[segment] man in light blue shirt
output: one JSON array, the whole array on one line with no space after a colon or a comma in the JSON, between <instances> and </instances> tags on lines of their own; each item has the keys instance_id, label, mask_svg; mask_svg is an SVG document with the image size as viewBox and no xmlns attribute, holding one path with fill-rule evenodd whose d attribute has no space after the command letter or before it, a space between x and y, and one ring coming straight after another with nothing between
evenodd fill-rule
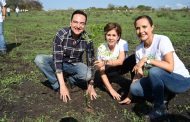
<instances>
[{"instance_id":1,"label":"man in light blue shirt","mask_svg":"<svg viewBox=\"0 0 190 122\"><path fill-rule=\"evenodd\" d=\"M2 55L6 54L7 50L6 45L4 38L4 34L3 36L4 33L3 22L5 20L6 14L6 9L5 4L6 6L6 0L0 0L0 11L1 9L0 14L0 55Z\"/></svg>"}]
</instances>

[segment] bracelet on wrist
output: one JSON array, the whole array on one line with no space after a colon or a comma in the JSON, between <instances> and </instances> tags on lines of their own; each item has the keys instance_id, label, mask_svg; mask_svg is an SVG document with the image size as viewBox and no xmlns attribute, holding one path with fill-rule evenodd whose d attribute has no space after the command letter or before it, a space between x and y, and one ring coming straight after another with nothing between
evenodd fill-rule
<instances>
[{"instance_id":1,"label":"bracelet on wrist","mask_svg":"<svg viewBox=\"0 0 190 122\"><path fill-rule=\"evenodd\" d=\"M147 64L151 64L151 59L149 58L148 57L146 62Z\"/></svg>"}]
</instances>

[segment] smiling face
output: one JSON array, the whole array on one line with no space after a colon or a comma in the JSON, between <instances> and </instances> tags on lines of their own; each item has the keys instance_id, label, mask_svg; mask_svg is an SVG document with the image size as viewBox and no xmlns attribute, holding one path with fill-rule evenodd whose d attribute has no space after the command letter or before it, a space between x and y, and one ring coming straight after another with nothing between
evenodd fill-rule
<instances>
[{"instance_id":1,"label":"smiling face","mask_svg":"<svg viewBox=\"0 0 190 122\"><path fill-rule=\"evenodd\" d=\"M140 18L142 19L138 19L135 24L136 33L140 40L144 42L148 42L152 40L153 36L153 32L154 26L152 25L151 27L151 25L147 18Z\"/></svg>"},{"instance_id":2,"label":"smiling face","mask_svg":"<svg viewBox=\"0 0 190 122\"><path fill-rule=\"evenodd\" d=\"M74 36L78 36L84 31L86 23L86 17L84 15L80 14L75 14L72 19L70 23L71 30L73 31Z\"/></svg>"},{"instance_id":3,"label":"smiling face","mask_svg":"<svg viewBox=\"0 0 190 122\"><path fill-rule=\"evenodd\" d=\"M115 29L111 29L113 30L108 31L105 36L107 42L109 47L110 47L114 48L117 43L119 39L120 38Z\"/></svg>"}]
</instances>

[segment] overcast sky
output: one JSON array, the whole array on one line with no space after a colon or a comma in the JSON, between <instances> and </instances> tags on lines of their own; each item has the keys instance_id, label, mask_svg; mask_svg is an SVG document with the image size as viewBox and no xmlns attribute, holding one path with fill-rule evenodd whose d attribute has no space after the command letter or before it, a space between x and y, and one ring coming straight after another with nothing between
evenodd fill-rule
<instances>
[{"instance_id":1,"label":"overcast sky","mask_svg":"<svg viewBox=\"0 0 190 122\"><path fill-rule=\"evenodd\" d=\"M136 7L139 5L143 5L150 6L154 8L167 7L173 8L177 8L190 7L190 0L39 0L42 4L44 8L44 10L62 9L74 8L75 9L83 9L91 7L102 8L107 8L108 6L108 4L112 4L116 6L122 6L126 5L129 7Z\"/></svg>"}]
</instances>

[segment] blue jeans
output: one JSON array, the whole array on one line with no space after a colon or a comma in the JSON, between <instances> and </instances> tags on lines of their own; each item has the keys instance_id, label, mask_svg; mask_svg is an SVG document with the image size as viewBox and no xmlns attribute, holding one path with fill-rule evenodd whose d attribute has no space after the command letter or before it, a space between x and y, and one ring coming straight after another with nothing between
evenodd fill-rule
<instances>
[{"instance_id":1,"label":"blue jeans","mask_svg":"<svg viewBox=\"0 0 190 122\"><path fill-rule=\"evenodd\" d=\"M6 44L4 38L4 34L3 36L4 33L3 22L0 22L0 51L6 51Z\"/></svg>"},{"instance_id":2,"label":"blue jeans","mask_svg":"<svg viewBox=\"0 0 190 122\"><path fill-rule=\"evenodd\" d=\"M188 78L187 78L175 73L170 73L160 68L156 67L152 67L149 71L148 77L144 77L131 84L130 89L130 91L132 95L146 98L150 98L153 97L154 101L154 106L156 107L161 105L164 104L164 93L165 89L169 90L170 92L177 93L181 93L187 91L190 87L190 77Z\"/></svg>"},{"instance_id":3,"label":"blue jeans","mask_svg":"<svg viewBox=\"0 0 190 122\"><path fill-rule=\"evenodd\" d=\"M92 72L91 74L91 69L87 67L88 66L83 63L79 62L80 63L63 63L63 74L66 75L66 80L71 84L77 84L86 83L91 80ZM56 76L55 71L53 60L53 59L52 55L47 55L39 54L41 55L37 55L34 61L39 68L44 74L47 78L51 85L53 89L55 89L59 88L59 84Z\"/></svg>"}]
</instances>

